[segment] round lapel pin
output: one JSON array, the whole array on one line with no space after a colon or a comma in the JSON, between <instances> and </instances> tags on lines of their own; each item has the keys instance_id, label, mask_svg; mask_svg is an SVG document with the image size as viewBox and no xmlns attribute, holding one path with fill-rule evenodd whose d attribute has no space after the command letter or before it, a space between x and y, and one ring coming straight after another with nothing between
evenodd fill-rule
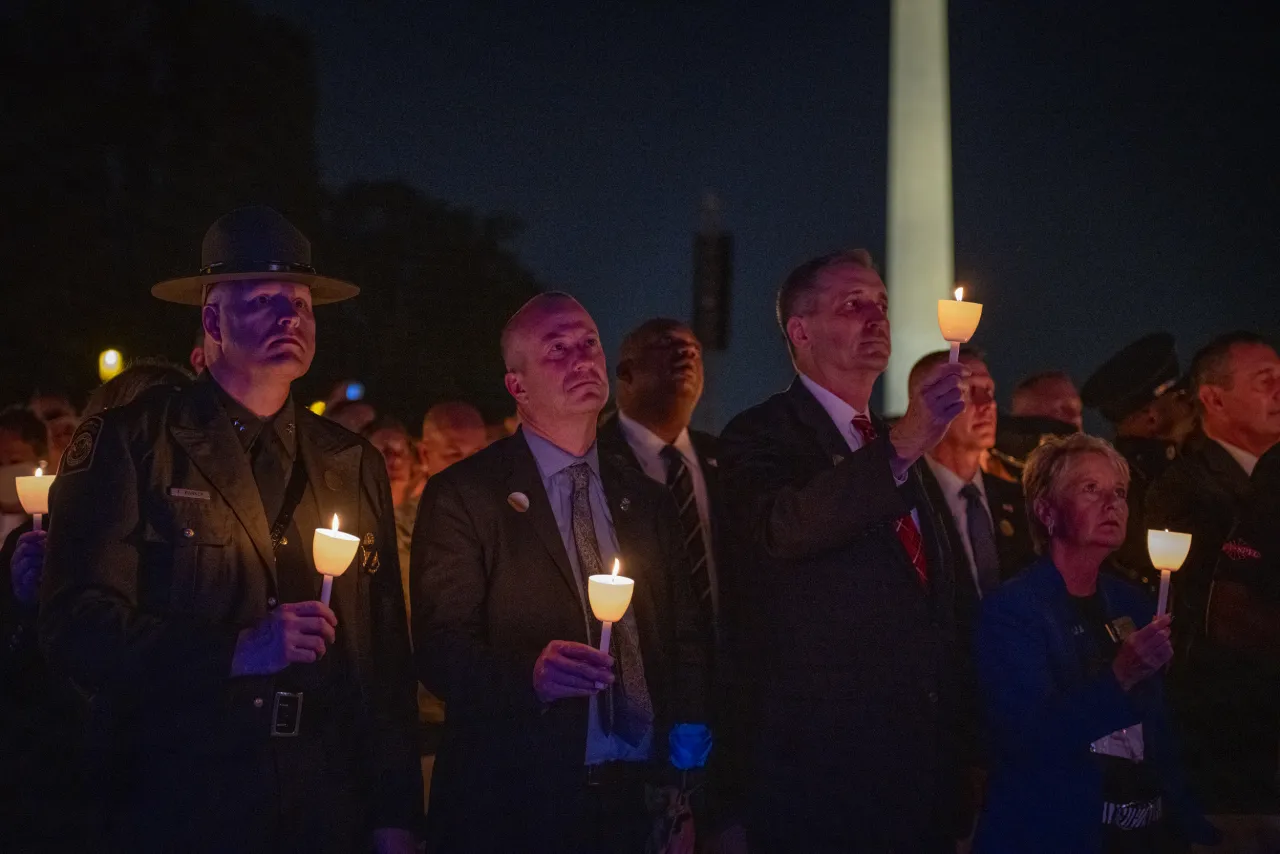
<instances>
[{"instance_id":1,"label":"round lapel pin","mask_svg":"<svg viewBox=\"0 0 1280 854\"><path fill-rule=\"evenodd\" d=\"M523 513L529 509L530 503L529 498L523 492L512 492L507 497L507 502L516 512Z\"/></svg>"}]
</instances>

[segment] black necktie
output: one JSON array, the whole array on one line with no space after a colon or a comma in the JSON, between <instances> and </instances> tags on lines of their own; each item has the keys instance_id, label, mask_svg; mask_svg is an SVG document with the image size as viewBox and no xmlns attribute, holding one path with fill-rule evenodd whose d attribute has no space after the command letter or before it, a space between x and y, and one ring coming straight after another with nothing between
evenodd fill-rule
<instances>
[{"instance_id":1,"label":"black necktie","mask_svg":"<svg viewBox=\"0 0 1280 854\"><path fill-rule=\"evenodd\" d=\"M966 524L980 589L984 594L999 586L1000 582L999 558L994 536L991 519L976 485L968 483L959 491L966 503Z\"/></svg>"},{"instance_id":2,"label":"black necktie","mask_svg":"<svg viewBox=\"0 0 1280 854\"><path fill-rule=\"evenodd\" d=\"M710 626L713 615L708 559L699 509L696 500L692 476L683 456L674 445L665 445L660 454L666 464L666 484L672 494L678 509L685 546L692 567L691 574L692 586L705 622Z\"/></svg>"},{"instance_id":3,"label":"black necktie","mask_svg":"<svg viewBox=\"0 0 1280 854\"><path fill-rule=\"evenodd\" d=\"M283 503L289 469L287 454L272 422L263 424L251 450L252 468L255 482L259 490L265 512L268 527L272 526L279 515Z\"/></svg>"}]
</instances>

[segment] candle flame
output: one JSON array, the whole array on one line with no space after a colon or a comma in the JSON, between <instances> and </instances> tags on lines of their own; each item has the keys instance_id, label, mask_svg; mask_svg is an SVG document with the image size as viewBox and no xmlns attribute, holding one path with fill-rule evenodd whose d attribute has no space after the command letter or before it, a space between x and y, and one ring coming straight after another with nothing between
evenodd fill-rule
<instances>
[{"instance_id":1,"label":"candle flame","mask_svg":"<svg viewBox=\"0 0 1280 854\"><path fill-rule=\"evenodd\" d=\"M954 293L956 301L963 301L964 291L963 286L956 288Z\"/></svg>"},{"instance_id":2,"label":"candle flame","mask_svg":"<svg viewBox=\"0 0 1280 854\"><path fill-rule=\"evenodd\" d=\"M337 533L339 526L339 516L335 513L333 517L331 530Z\"/></svg>"},{"instance_id":3,"label":"candle flame","mask_svg":"<svg viewBox=\"0 0 1280 854\"><path fill-rule=\"evenodd\" d=\"M618 576L620 569L620 560L615 557L615 558L612 570L612 574L614 577Z\"/></svg>"},{"instance_id":4,"label":"candle flame","mask_svg":"<svg viewBox=\"0 0 1280 854\"><path fill-rule=\"evenodd\" d=\"M41 467L37 467L34 473L34 477L43 477L43 471Z\"/></svg>"}]
</instances>

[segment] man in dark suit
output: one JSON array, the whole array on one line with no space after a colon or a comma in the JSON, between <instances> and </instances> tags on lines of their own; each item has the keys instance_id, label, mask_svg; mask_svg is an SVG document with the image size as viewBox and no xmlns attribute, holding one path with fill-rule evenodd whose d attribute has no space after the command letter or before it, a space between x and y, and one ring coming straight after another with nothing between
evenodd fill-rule
<instances>
[{"instance_id":1,"label":"man in dark suit","mask_svg":"<svg viewBox=\"0 0 1280 854\"><path fill-rule=\"evenodd\" d=\"M708 626L715 626L721 591L719 574L724 565L720 546L724 534L718 474L718 438L689 426L705 384L701 345L690 328L675 320L660 318L647 321L624 338L617 367L617 410L601 421L598 436L600 450L620 456L635 469L668 487L676 501L693 570L693 585L701 616Z\"/></svg>"},{"instance_id":2,"label":"man in dark suit","mask_svg":"<svg viewBox=\"0 0 1280 854\"><path fill-rule=\"evenodd\" d=\"M93 695L95 727L112 751L107 781L112 850L214 852L411 852L421 808L420 774L413 745L413 682L389 488L381 458L370 444L296 405L289 388L311 365L315 344L314 304L348 298L357 288L313 273L307 239L273 210L250 207L220 218L205 237L202 275L158 284L156 297L202 307L208 369L190 388L155 388L129 405L86 419L68 447L53 490L39 630L48 657ZM359 540L353 567L334 581L331 606L323 603L311 547L314 529L328 526L334 514Z\"/></svg>"},{"instance_id":3,"label":"man in dark suit","mask_svg":"<svg viewBox=\"0 0 1280 854\"><path fill-rule=\"evenodd\" d=\"M1027 566L1035 557L1028 526L1025 503L1020 485L982 472L981 455L994 446L998 418L995 400L995 383L981 354L967 347L961 351L960 362L971 373L966 382L965 410L952 422L942 440L926 455L921 474L928 497L940 514L955 564L957 599L964 626L972 626L972 621L963 619L965 612L974 617L982 596ZM908 383L913 392L933 368L947 361L949 351L937 351L921 358L912 369Z\"/></svg>"},{"instance_id":4,"label":"man in dark suit","mask_svg":"<svg viewBox=\"0 0 1280 854\"><path fill-rule=\"evenodd\" d=\"M702 636L679 519L668 490L596 447L596 423L607 396L605 361L595 323L576 301L564 294L546 294L532 299L507 323L502 342L507 388L517 402L522 430L428 480L414 534L411 579L415 652L421 681L449 705L432 785L427 835L433 850L443 852L626 852L642 850L649 830L643 788L662 779L668 732L674 723L702 721L706 674ZM609 655L599 650L601 626L588 604L589 575L607 573L615 558L635 584L630 609L613 628Z\"/></svg>"},{"instance_id":5,"label":"man in dark suit","mask_svg":"<svg viewBox=\"0 0 1280 854\"><path fill-rule=\"evenodd\" d=\"M1262 455L1250 479L1251 485L1238 520L1217 559L1207 621L1207 638L1231 665L1230 702L1219 706L1217 749L1218 780L1233 783L1234 815L1217 814L1215 821L1237 850L1280 850L1280 769L1276 760L1280 753L1280 732L1275 724L1280 718L1280 523L1280 443Z\"/></svg>"},{"instance_id":6,"label":"man in dark suit","mask_svg":"<svg viewBox=\"0 0 1280 854\"><path fill-rule=\"evenodd\" d=\"M1234 654L1223 650L1204 635L1214 568L1224 544L1245 505L1250 477L1260 457L1280 441L1280 357L1269 343L1252 333L1236 332L1217 337L1194 356L1190 370L1191 390L1200 410L1202 434L1188 441L1182 454L1151 487L1146 498L1147 527L1192 533L1192 548L1182 568L1173 575L1173 626L1176 655L1169 679L1170 703L1184 733L1188 772L1204 797L1211 814L1238 814L1250 811L1249 793L1242 793L1230 759L1232 732L1223 722L1232 719L1244 675Z\"/></svg>"},{"instance_id":7,"label":"man in dark suit","mask_svg":"<svg viewBox=\"0 0 1280 854\"><path fill-rule=\"evenodd\" d=\"M744 777L740 734L749 724L749 709L736 709L730 701L732 674L723 655L714 654L723 643L723 598L733 591L723 582L732 565L729 555L728 528L719 481L717 437L689 426L701 396L705 380L701 344L689 326L675 320L657 317L643 323L624 338L616 371L616 411L601 419L598 436L600 451L617 455L635 469L668 488L677 504L685 543L693 569L691 579L701 618L706 625L715 686L712 714L716 738L715 759L711 766L712 782L694 802L700 839L741 834L736 820Z\"/></svg>"},{"instance_id":8,"label":"man in dark suit","mask_svg":"<svg viewBox=\"0 0 1280 854\"><path fill-rule=\"evenodd\" d=\"M735 534L751 549L741 580L745 602L736 633L742 672L757 689L747 699L756 717L748 833L753 851L948 852L969 827L951 808L958 781L953 742L955 695L954 579L941 525L924 494L917 463L963 410L964 366L941 364L922 380L904 416L891 428L867 411L872 388L888 361L890 346L886 291L865 250L834 253L808 262L789 274L778 295L778 317L800 377L786 391L736 417L722 433L721 472Z\"/></svg>"}]
</instances>

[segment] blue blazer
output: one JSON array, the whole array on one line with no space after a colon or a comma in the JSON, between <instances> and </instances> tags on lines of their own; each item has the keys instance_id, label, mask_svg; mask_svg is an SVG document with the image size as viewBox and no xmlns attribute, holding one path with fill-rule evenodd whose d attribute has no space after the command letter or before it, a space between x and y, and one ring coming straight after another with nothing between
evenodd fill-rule
<instances>
[{"instance_id":1,"label":"blue blazer","mask_svg":"<svg viewBox=\"0 0 1280 854\"><path fill-rule=\"evenodd\" d=\"M974 854L1078 853L1101 852L1102 776L1091 755L1089 744L1117 730L1143 723L1146 761L1153 763L1164 788L1165 812L1192 841L1212 841L1215 832L1189 794L1177 763L1159 675L1146 680L1125 693L1109 668L1094 676L1086 675L1082 663L1095 644L1092 634L1073 637L1074 609L1063 579L1051 560L1043 557L984 599L975 646L991 761L990 787L975 839ZM1104 572L1097 581L1108 621L1129 615L1139 628L1153 620L1153 606L1142 591Z\"/></svg>"}]
</instances>

